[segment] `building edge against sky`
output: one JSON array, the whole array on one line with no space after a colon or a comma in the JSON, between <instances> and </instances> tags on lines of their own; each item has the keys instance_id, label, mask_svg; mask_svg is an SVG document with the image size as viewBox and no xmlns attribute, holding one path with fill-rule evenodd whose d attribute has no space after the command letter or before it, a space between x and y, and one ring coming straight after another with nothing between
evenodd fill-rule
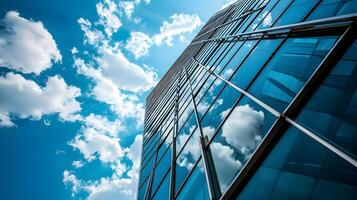
<instances>
[{"instance_id":1,"label":"building edge against sky","mask_svg":"<svg viewBox=\"0 0 357 200\"><path fill-rule=\"evenodd\" d=\"M210 19L180 56L147 98L138 199L325 199L357 199L357 44L356 40L357 0L280 0L240 0L230 6L218 12Z\"/></svg>"}]
</instances>

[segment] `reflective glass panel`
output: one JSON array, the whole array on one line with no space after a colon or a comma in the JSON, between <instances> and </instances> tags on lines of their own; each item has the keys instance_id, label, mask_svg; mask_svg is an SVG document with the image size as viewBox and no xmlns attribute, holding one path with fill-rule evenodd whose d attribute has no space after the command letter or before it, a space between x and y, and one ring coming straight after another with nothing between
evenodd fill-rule
<instances>
[{"instance_id":1,"label":"reflective glass panel","mask_svg":"<svg viewBox=\"0 0 357 200\"><path fill-rule=\"evenodd\" d=\"M288 39L271 60L248 91L256 97L281 112L282 112L293 99L319 65L322 60L332 47L337 39L337 36L327 36L325 37L299 38L292 38Z\"/></svg>"},{"instance_id":2,"label":"reflective glass panel","mask_svg":"<svg viewBox=\"0 0 357 200\"><path fill-rule=\"evenodd\" d=\"M200 145L199 140L199 132L197 128L188 140L189 135L180 135L177 139L177 141L187 141L187 143L179 155L176 161L176 181L175 186L177 192L178 189L181 185L183 181L191 170L201 155ZM184 142L179 142L182 143Z\"/></svg>"},{"instance_id":3,"label":"reflective glass panel","mask_svg":"<svg viewBox=\"0 0 357 200\"><path fill-rule=\"evenodd\" d=\"M273 115L246 97L244 97L230 114L220 130L214 138L210 145L210 147L217 175L222 193L225 192L232 181L240 171L242 166L247 162L266 134L276 119ZM231 110L229 109L224 113L227 114Z\"/></svg>"},{"instance_id":4,"label":"reflective glass panel","mask_svg":"<svg viewBox=\"0 0 357 200\"><path fill-rule=\"evenodd\" d=\"M347 52L334 68L322 84L315 93L296 120L318 134L328 139L357 157L357 61L356 57L357 53L357 43L356 40Z\"/></svg>"},{"instance_id":5,"label":"reflective glass panel","mask_svg":"<svg viewBox=\"0 0 357 200\"><path fill-rule=\"evenodd\" d=\"M274 40L261 40L255 48L241 66L233 77L231 81L238 86L244 89L245 89L254 77L263 66L263 65L271 55L273 52L275 50L282 40L280 39L276 39Z\"/></svg>"},{"instance_id":6,"label":"reflective glass panel","mask_svg":"<svg viewBox=\"0 0 357 200\"><path fill-rule=\"evenodd\" d=\"M323 0L308 18L307 21L317 19L319 19L327 17L332 17L342 15L349 14L357 12L357 0Z\"/></svg>"},{"instance_id":7,"label":"reflective glass panel","mask_svg":"<svg viewBox=\"0 0 357 200\"><path fill-rule=\"evenodd\" d=\"M176 199L179 200L183 199L198 200L206 200L210 199L208 191L208 189L205 177L202 161L200 161L194 169L194 170L190 176L182 189L178 195Z\"/></svg>"},{"instance_id":8,"label":"reflective glass panel","mask_svg":"<svg viewBox=\"0 0 357 200\"><path fill-rule=\"evenodd\" d=\"M347 162L292 126L283 136L240 194L237 199L242 200L264 200L273 199L306 200L337 200L335 199L352 200L357 198L357 168Z\"/></svg>"},{"instance_id":9,"label":"reflective glass panel","mask_svg":"<svg viewBox=\"0 0 357 200\"><path fill-rule=\"evenodd\" d=\"M155 200L162 200L169 199L169 195L170 179L170 170L166 175L160 186L154 195L152 199Z\"/></svg>"},{"instance_id":10,"label":"reflective glass panel","mask_svg":"<svg viewBox=\"0 0 357 200\"><path fill-rule=\"evenodd\" d=\"M155 191L161 181L169 168L170 168L171 162L171 160L172 148L168 148L164 155L157 165L155 169L154 178L153 180L152 191Z\"/></svg>"}]
</instances>

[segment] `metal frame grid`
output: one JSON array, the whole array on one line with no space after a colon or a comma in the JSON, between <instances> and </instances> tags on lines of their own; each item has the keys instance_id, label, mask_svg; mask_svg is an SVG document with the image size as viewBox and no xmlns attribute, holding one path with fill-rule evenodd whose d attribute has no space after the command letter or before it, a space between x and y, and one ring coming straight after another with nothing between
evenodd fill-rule
<instances>
[{"instance_id":1,"label":"metal frame grid","mask_svg":"<svg viewBox=\"0 0 357 200\"><path fill-rule=\"evenodd\" d=\"M300 21L288 25L274 26L275 22L294 4L290 1L269 28L251 31L247 30L267 6L270 12L278 5L279 1L255 0L241 0L213 16L201 30L148 97L145 118L145 126L141 169L138 194L139 199L152 199L162 184L166 176L170 175L170 183L167 199L176 199L199 162L202 161L210 199L230 199L235 198L247 183L260 165L287 129L292 126L298 129L303 133L355 167L357 167L357 161L355 157L343 149L311 131L303 125L295 121L296 117L347 50L357 37L356 23L357 19L357 13L306 21L314 11L323 1L317 1ZM226 87L232 88L241 94L233 104L232 109L244 98L248 98L275 116L276 120L257 148L252 156L246 163L225 192L222 195L209 146L226 121L230 116L233 110L228 113L216 129L211 138L207 137L203 132L201 124L202 120ZM339 39L330 50L290 104L282 113L278 111L247 91L287 39L296 37L317 36L323 35L340 35ZM240 63L245 61L260 42L267 39L280 39L281 41L246 88L241 88L230 80L240 68L240 64L229 78L225 78L221 73L234 56L240 56L239 52L244 42L256 41ZM194 134L198 129L199 137L197 144L201 154L178 189L176 183L176 162L180 154ZM158 157L159 152L165 143L169 143L164 152L171 150L171 163L164 175L156 191L152 191L153 180L155 176L155 168L163 157ZM209 89L217 81L222 81L224 84L202 117L199 115L198 106ZM182 123L180 122L186 111L189 116L194 115L196 127L190 134L181 149L177 149L177 138L184 126L189 120L188 116ZM234 45L240 41L242 45L233 53L222 68L218 68L219 64L231 54ZM256 28L265 19L261 18ZM145 195L140 195L140 191L144 191Z\"/></svg>"}]
</instances>

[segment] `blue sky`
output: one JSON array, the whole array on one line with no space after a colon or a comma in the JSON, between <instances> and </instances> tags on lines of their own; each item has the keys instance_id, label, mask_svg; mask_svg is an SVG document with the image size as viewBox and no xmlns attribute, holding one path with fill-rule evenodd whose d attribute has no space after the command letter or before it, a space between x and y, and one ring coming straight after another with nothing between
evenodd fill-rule
<instances>
[{"instance_id":1,"label":"blue sky","mask_svg":"<svg viewBox=\"0 0 357 200\"><path fill-rule=\"evenodd\" d=\"M207 20L228 1L224 0L179 0L175 1L163 0L134 0L130 1L106 0L74 0L49 1L1 0L0 6L0 156L2 161L0 167L0 199L93 199L135 199L140 155L142 126L146 96L172 64Z\"/></svg>"}]
</instances>

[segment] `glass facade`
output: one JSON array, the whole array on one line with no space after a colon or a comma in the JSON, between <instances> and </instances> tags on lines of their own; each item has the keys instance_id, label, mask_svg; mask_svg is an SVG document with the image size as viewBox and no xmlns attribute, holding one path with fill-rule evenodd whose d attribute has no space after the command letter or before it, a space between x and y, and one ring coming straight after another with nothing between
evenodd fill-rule
<instances>
[{"instance_id":1,"label":"glass facade","mask_svg":"<svg viewBox=\"0 0 357 200\"><path fill-rule=\"evenodd\" d=\"M357 199L357 19L357 0L238 0L237 2L215 14L206 24L176 61L147 98L139 184L138 189L138 199L246 199L253 200L276 199Z\"/></svg>"}]
</instances>

